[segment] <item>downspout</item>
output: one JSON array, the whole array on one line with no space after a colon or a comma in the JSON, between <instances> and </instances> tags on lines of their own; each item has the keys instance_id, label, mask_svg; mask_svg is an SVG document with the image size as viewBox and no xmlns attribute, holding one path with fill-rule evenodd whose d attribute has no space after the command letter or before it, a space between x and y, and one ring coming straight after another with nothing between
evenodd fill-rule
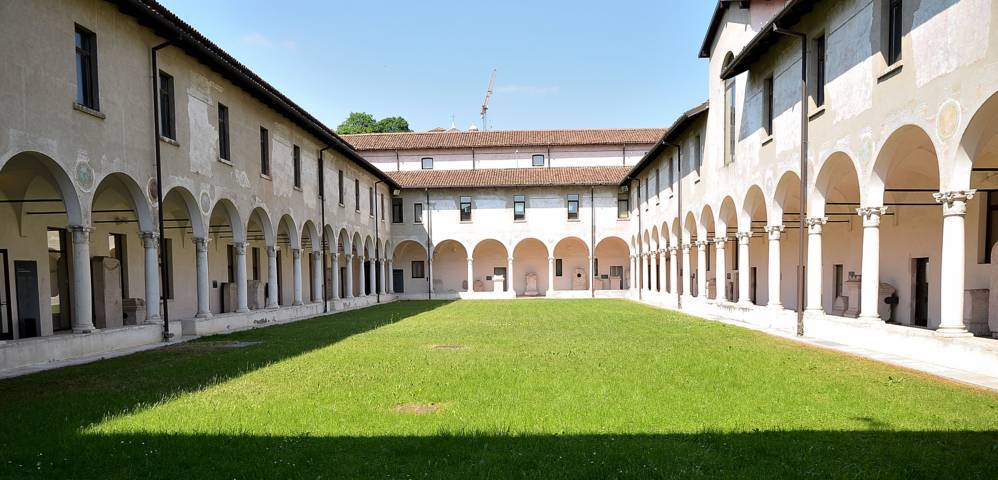
<instances>
[{"instance_id":1,"label":"downspout","mask_svg":"<svg viewBox=\"0 0 998 480\"><path fill-rule=\"evenodd\" d=\"M169 275L169 266L165 257L166 245L163 208L163 197L160 134L161 127L160 122L159 95L158 55L158 51L171 45L177 40L169 40L151 48L151 57L154 120L153 140L154 144L156 172L157 214L159 237L160 288L160 298L154 301L160 301L162 306L163 326L163 341L168 342L174 335L170 332L169 319L169 308L167 299L164 293Z\"/></svg>"},{"instance_id":2,"label":"downspout","mask_svg":"<svg viewBox=\"0 0 998 480\"><path fill-rule=\"evenodd\" d=\"M662 144L675 148L677 152L677 180L676 184L677 212L677 222L676 226L679 233L678 240L680 251L680 255L677 259L677 263L674 267L678 273L682 264L681 252L682 244L682 151L680 145L663 140ZM681 287L683 283L679 275L677 275L676 282L677 309L682 309L682 294ZM685 271L681 273L685 275L689 273Z\"/></svg>"},{"instance_id":3,"label":"downspout","mask_svg":"<svg viewBox=\"0 0 998 480\"><path fill-rule=\"evenodd\" d=\"M590 269L593 270L598 261L595 252L596 245L595 242L595 213L596 209L595 198L595 186L591 186L591 236L592 260L590 263ZM595 298L595 285L594 280L598 275L598 268L590 274L590 286L591 298Z\"/></svg>"},{"instance_id":4,"label":"downspout","mask_svg":"<svg viewBox=\"0 0 998 480\"><path fill-rule=\"evenodd\" d=\"M427 232L426 261L427 269L426 276L428 300L432 300L432 262L431 258L432 244L432 238L431 234L432 226L432 217L430 214L431 209L429 205L430 199L428 188L424 188L426 207L424 211L426 218Z\"/></svg>"},{"instance_id":5,"label":"downspout","mask_svg":"<svg viewBox=\"0 0 998 480\"><path fill-rule=\"evenodd\" d=\"M807 152L809 135L808 130L808 92L807 69L807 37L804 33L787 30L774 25L773 32L779 34L798 38L801 43L801 107L800 172L799 235L797 275L797 336L804 336L804 302L806 283L804 268L805 256L804 250L807 237L806 212L807 190Z\"/></svg>"},{"instance_id":6,"label":"downspout","mask_svg":"<svg viewBox=\"0 0 998 480\"><path fill-rule=\"evenodd\" d=\"M379 180L374 183L374 213L375 235L376 244L375 247L375 268L374 272L376 299L376 303L380 303L381 298L380 286L378 280L378 274L381 273L381 276L384 277L384 273L379 266L380 262L380 241L378 223L379 223L378 210L379 201L377 189L378 184L385 182Z\"/></svg>"},{"instance_id":7,"label":"downspout","mask_svg":"<svg viewBox=\"0 0 998 480\"><path fill-rule=\"evenodd\" d=\"M640 179L634 179L637 180L638 186L636 191L638 192L636 204L638 212L638 255L635 267L639 273L636 279L639 300L643 300L642 286L644 275L644 270L642 267L641 257L643 254L643 249L641 203L640 187L641 185Z\"/></svg>"},{"instance_id":8,"label":"downspout","mask_svg":"<svg viewBox=\"0 0 998 480\"><path fill-rule=\"evenodd\" d=\"M319 150L318 154L319 170L318 174L320 178L321 185L320 192L320 204L321 226L322 232L320 240L321 255L322 259L321 273L323 280L322 298L323 302L323 313L328 313L328 305L326 293L325 277L325 273L327 258L326 258L328 246L324 244L325 240L325 190L324 171L323 152L331 148L329 145ZM333 275L338 275L338 272L331 272L330 279L332 281Z\"/></svg>"}]
</instances>

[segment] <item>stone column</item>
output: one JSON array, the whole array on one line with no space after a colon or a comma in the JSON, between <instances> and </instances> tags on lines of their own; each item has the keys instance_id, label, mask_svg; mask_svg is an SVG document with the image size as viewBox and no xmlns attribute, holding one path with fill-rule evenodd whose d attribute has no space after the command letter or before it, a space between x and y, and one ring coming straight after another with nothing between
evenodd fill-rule
<instances>
[{"instance_id":1,"label":"stone column","mask_svg":"<svg viewBox=\"0 0 998 480\"><path fill-rule=\"evenodd\" d=\"M312 257L312 280L311 284L312 296L312 302L323 300L323 276L322 253L313 251L311 255Z\"/></svg>"},{"instance_id":2,"label":"stone column","mask_svg":"<svg viewBox=\"0 0 998 480\"><path fill-rule=\"evenodd\" d=\"M723 236L719 236L714 239L715 247L715 284L716 292L715 299L720 302L728 301L726 287L726 259L725 250L727 238Z\"/></svg>"},{"instance_id":3,"label":"stone column","mask_svg":"<svg viewBox=\"0 0 998 480\"><path fill-rule=\"evenodd\" d=\"M237 286L237 313L243 313L248 312L248 290L245 254L246 250L246 243L242 242L237 242L233 244L235 253L235 261L236 265L235 279Z\"/></svg>"},{"instance_id":4,"label":"stone column","mask_svg":"<svg viewBox=\"0 0 998 480\"><path fill-rule=\"evenodd\" d=\"M748 232L737 232L739 255L738 270L739 282L738 303L746 306L752 304L750 293L750 276L749 245L752 234L749 230Z\"/></svg>"},{"instance_id":5,"label":"stone column","mask_svg":"<svg viewBox=\"0 0 998 480\"><path fill-rule=\"evenodd\" d=\"M432 264L433 260L431 256L427 263L427 275L429 280L428 285L428 289L431 294L434 293L433 280L433 269Z\"/></svg>"},{"instance_id":6,"label":"stone column","mask_svg":"<svg viewBox=\"0 0 998 480\"><path fill-rule=\"evenodd\" d=\"M648 290L648 280L647 256L645 253L641 253L638 257L638 268L640 272L640 282L639 282L641 290Z\"/></svg>"},{"instance_id":7,"label":"stone column","mask_svg":"<svg viewBox=\"0 0 998 480\"><path fill-rule=\"evenodd\" d=\"M807 267L806 310L816 313L822 313L822 278L823 274L822 233L823 225L827 223L828 217L807 218L808 232L807 255Z\"/></svg>"},{"instance_id":8,"label":"stone column","mask_svg":"<svg viewBox=\"0 0 998 480\"><path fill-rule=\"evenodd\" d=\"M768 283L769 299L768 306L775 308L782 308L780 286L781 288L781 273L780 242L781 234L784 230L784 226L782 225L771 225L767 227L768 239Z\"/></svg>"},{"instance_id":9,"label":"stone column","mask_svg":"<svg viewBox=\"0 0 998 480\"><path fill-rule=\"evenodd\" d=\"M879 237L879 227L882 215L887 211L887 207L863 207L856 210L863 219L863 246L861 266L860 318L881 321L878 310L879 304L879 258L880 254Z\"/></svg>"},{"instance_id":10,"label":"stone column","mask_svg":"<svg viewBox=\"0 0 998 480\"><path fill-rule=\"evenodd\" d=\"M636 278L635 255L630 255L628 259L629 261L629 273L628 277L629 281L629 290L633 290L637 286Z\"/></svg>"},{"instance_id":11,"label":"stone column","mask_svg":"<svg viewBox=\"0 0 998 480\"><path fill-rule=\"evenodd\" d=\"M554 286L555 272L555 259L553 256L548 258L548 264L549 262L548 269L548 290L553 292L555 290Z\"/></svg>"},{"instance_id":12,"label":"stone column","mask_svg":"<svg viewBox=\"0 0 998 480\"><path fill-rule=\"evenodd\" d=\"M679 247L673 246L668 249L669 251L671 268L669 273L671 277L670 282L671 288L670 293L676 293L679 288L679 263L678 259L679 251Z\"/></svg>"},{"instance_id":13,"label":"stone column","mask_svg":"<svg viewBox=\"0 0 998 480\"><path fill-rule=\"evenodd\" d=\"M696 242L698 256L697 260L698 276L697 274L698 297L704 299L708 299L707 284L707 266L706 262L707 258L707 248L708 242L704 240Z\"/></svg>"},{"instance_id":14,"label":"stone column","mask_svg":"<svg viewBox=\"0 0 998 480\"><path fill-rule=\"evenodd\" d=\"M294 289L293 300L293 305L303 305L302 278L301 250L297 248L292 248L293 266L293 285Z\"/></svg>"},{"instance_id":15,"label":"stone column","mask_svg":"<svg viewBox=\"0 0 998 480\"><path fill-rule=\"evenodd\" d=\"M387 260L381 259L378 264L379 272L380 273L379 290L381 294L387 294L388 292L386 285L388 276L386 269L387 265Z\"/></svg>"},{"instance_id":16,"label":"stone column","mask_svg":"<svg viewBox=\"0 0 998 480\"><path fill-rule=\"evenodd\" d=\"M512 293L515 297L515 290L513 280L514 276L513 265L514 260L513 257L508 257L507 262L507 276L506 280L508 287L508 292Z\"/></svg>"},{"instance_id":17,"label":"stone column","mask_svg":"<svg viewBox=\"0 0 998 480\"><path fill-rule=\"evenodd\" d=\"M69 230L72 238L73 284L71 289L72 303L72 329L74 333L89 333L95 330L93 317L91 264L89 238L92 228L84 226L70 226Z\"/></svg>"},{"instance_id":18,"label":"stone column","mask_svg":"<svg viewBox=\"0 0 998 480\"><path fill-rule=\"evenodd\" d=\"M662 248L657 252L658 262L658 276L659 280L658 289L659 293L667 293L667 287L666 289L668 272L666 266L666 256L667 254L666 249Z\"/></svg>"},{"instance_id":19,"label":"stone column","mask_svg":"<svg viewBox=\"0 0 998 480\"><path fill-rule=\"evenodd\" d=\"M267 293L266 308L279 308L278 289L277 256L276 248L272 246L267 246L266 250L268 258L268 270Z\"/></svg>"},{"instance_id":20,"label":"stone column","mask_svg":"<svg viewBox=\"0 0 998 480\"><path fill-rule=\"evenodd\" d=\"M344 254L345 266L345 291L344 291L346 300L354 297L353 290L353 274L352 270L353 262L353 255L349 254ZM337 273L339 272L334 272L334 278Z\"/></svg>"},{"instance_id":21,"label":"stone column","mask_svg":"<svg viewBox=\"0 0 998 480\"><path fill-rule=\"evenodd\" d=\"M193 240L196 250L196 274L197 296L197 312L194 318L210 318L212 315L210 311L210 300L208 266L208 251L207 253L208 240L204 238L194 238Z\"/></svg>"},{"instance_id":22,"label":"stone column","mask_svg":"<svg viewBox=\"0 0 998 480\"><path fill-rule=\"evenodd\" d=\"M474 282L473 261L473 257L467 257L467 292L474 292Z\"/></svg>"},{"instance_id":23,"label":"stone column","mask_svg":"<svg viewBox=\"0 0 998 480\"><path fill-rule=\"evenodd\" d=\"M376 269L377 261L375 258L371 258L365 267L367 278L369 295L374 295L377 293L376 280Z\"/></svg>"},{"instance_id":24,"label":"stone column","mask_svg":"<svg viewBox=\"0 0 998 480\"><path fill-rule=\"evenodd\" d=\"M340 288L339 261L339 256L338 252L334 251L331 254L331 264L330 287L331 294L329 298L334 300L339 299L341 295ZM346 275L349 277L351 268L350 270L348 267ZM346 264L350 265L349 259L347 259ZM347 284L352 283L348 281Z\"/></svg>"},{"instance_id":25,"label":"stone column","mask_svg":"<svg viewBox=\"0 0 998 480\"><path fill-rule=\"evenodd\" d=\"M357 256L359 267L359 278L358 284L360 292L356 292L355 296L359 297L363 297L367 295L366 290L367 283L365 262L366 258L363 256L359 255Z\"/></svg>"},{"instance_id":26,"label":"stone column","mask_svg":"<svg viewBox=\"0 0 998 480\"><path fill-rule=\"evenodd\" d=\"M965 219L967 203L976 194L975 190L936 193L932 196L943 206L943 230L941 268L940 297L940 324L937 330L938 335L949 337L971 336L963 322L964 306L965 262L966 258L965 243Z\"/></svg>"},{"instance_id":27,"label":"stone column","mask_svg":"<svg viewBox=\"0 0 998 480\"><path fill-rule=\"evenodd\" d=\"M691 288L690 252L691 244L682 244L682 273L681 277L682 287L682 296L691 296Z\"/></svg>"},{"instance_id":28,"label":"stone column","mask_svg":"<svg viewBox=\"0 0 998 480\"><path fill-rule=\"evenodd\" d=\"M385 264L386 290L388 294L394 294L394 284L393 261L390 259L386 259Z\"/></svg>"},{"instance_id":29,"label":"stone column","mask_svg":"<svg viewBox=\"0 0 998 480\"><path fill-rule=\"evenodd\" d=\"M140 232L144 250L145 282L146 322L152 322L161 319L160 310L161 295L160 284L160 273L158 257L158 243L159 237L157 233L153 232Z\"/></svg>"}]
</instances>

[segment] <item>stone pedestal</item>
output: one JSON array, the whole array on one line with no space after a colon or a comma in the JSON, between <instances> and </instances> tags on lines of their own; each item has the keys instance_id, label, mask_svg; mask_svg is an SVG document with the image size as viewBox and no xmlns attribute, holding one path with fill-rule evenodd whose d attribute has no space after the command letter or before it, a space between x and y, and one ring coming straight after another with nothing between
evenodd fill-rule
<instances>
[{"instance_id":1,"label":"stone pedestal","mask_svg":"<svg viewBox=\"0 0 998 480\"><path fill-rule=\"evenodd\" d=\"M115 328L123 326L122 296L120 263L117 259L110 257L92 257L91 262L92 282L94 302L93 304L94 324L96 328Z\"/></svg>"},{"instance_id":2,"label":"stone pedestal","mask_svg":"<svg viewBox=\"0 0 998 480\"><path fill-rule=\"evenodd\" d=\"M989 289L972 289L965 291L964 306L964 323L969 331L976 335L986 335L993 331L989 326L989 297L990 293Z\"/></svg>"},{"instance_id":3,"label":"stone pedestal","mask_svg":"<svg viewBox=\"0 0 998 480\"><path fill-rule=\"evenodd\" d=\"M880 283L879 285L877 301L878 305L878 312L880 319L886 322L895 321L894 314L894 310L891 305L886 303L884 300L896 294L896 288L889 284L885 283Z\"/></svg>"},{"instance_id":4,"label":"stone pedestal","mask_svg":"<svg viewBox=\"0 0 998 480\"><path fill-rule=\"evenodd\" d=\"M857 318L859 314L860 308L861 276L851 276L849 280L845 281L843 287L843 295L846 299L845 311L841 315L852 318Z\"/></svg>"},{"instance_id":5,"label":"stone pedestal","mask_svg":"<svg viewBox=\"0 0 998 480\"><path fill-rule=\"evenodd\" d=\"M530 272L525 275L525 287L524 296L535 296L539 295L537 284L537 277L536 273Z\"/></svg>"},{"instance_id":6,"label":"stone pedestal","mask_svg":"<svg viewBox=\"0 0 998 480\"><path fill-rule=\"evenodd\" d=\"M572 284L572 290L586 290L587 288L586 278L584 269L580 268L576 268L574 274Z\"/></svg>"},{"instance_id":7,"label":"stone pedestal","mask_svg":"<svg viewBox=\"0 0 998 480\"><path fill-rule=\"evenodd\" d=\"M261 309L266 307L266 302L264 292L264 282L257 280L249 280L247 283L247 300L249 309L254 310Z\"/></svg>"},{"instance_id":8,"label":"stone pedestal","mask_svg":"<svg viewBox=\"0 0 998 480\"><path fill-rule=\"evenodd\" d=\"M500 275L493 275L492 277L493 293L503 293L505 289L505 280L504 276Z\"/></svg>"},{"instance_id":9,"label":"stone pedestal","mask_svg":"<svg viewBox=\"0 0 998 480\"><path fill-rule=\"evenodd\" d=\"M140 298L130 298L122 300L122 307L124 315L124 319L123 321L125 325L136 325L145 323L146 319L146 304L144 300Z\"/></svg>"}]
</instances>

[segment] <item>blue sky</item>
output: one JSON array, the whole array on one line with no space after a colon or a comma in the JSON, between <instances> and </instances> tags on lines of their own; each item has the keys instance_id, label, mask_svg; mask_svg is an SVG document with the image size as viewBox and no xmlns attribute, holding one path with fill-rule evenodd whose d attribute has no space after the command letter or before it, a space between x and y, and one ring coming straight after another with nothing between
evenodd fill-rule
<instances>
[{"instance_id":1,"label":"blue sky","mask_svg":"<svg viewBox=\"0 0 998 480\"><path fill-rule=\"evenodd\" d=\"M450 124L452 114L461 130L480 122L479 113L492 67L497 69L496 90L489 109L489 125L495 129L529 129L667 126L681 113L706 98L706 61L696 56L715 2L708 0L626 0L590 2L554 0L516 1L383 1L161 0L166 6L332 128L336 127L351 111L366 111L378 117L402 115L416 132Z\"/></svg>"}]
</instances>

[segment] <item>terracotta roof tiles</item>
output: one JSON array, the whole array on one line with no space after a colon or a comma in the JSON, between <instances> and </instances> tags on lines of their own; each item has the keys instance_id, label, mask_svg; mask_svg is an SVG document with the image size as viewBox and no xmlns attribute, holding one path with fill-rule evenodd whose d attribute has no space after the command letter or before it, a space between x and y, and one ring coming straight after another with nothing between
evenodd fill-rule
<instances>
[{"instance_id":1,"label":"terracotta roof tiles","mask_svg":"<svg viewBox=\"0 0 998 480\"><path fill-rule=\"evenodd\" d=\"M496 168L469 170L426 170L387 172L389 176L404 188L458 188L538 186L569 186L573 185L588 186L619 185L631 168L624 166L596 166L594 167Z\"/></svg>"},{"instance_id":2,"label":"terracotta roof tiles","mask_svg":"<svg viewBox=\"0 0 998 480\"><path fill-rule=\"evenodd\" d=\"M341 136L358 151L397 150L410 150L534 146L600 145L653 144L664 133L666 129L652 128L634 128L632 129L585 129L563 130L516 130L494 131L424 132L359 134Z\"/></svg>"}]
</instances>

